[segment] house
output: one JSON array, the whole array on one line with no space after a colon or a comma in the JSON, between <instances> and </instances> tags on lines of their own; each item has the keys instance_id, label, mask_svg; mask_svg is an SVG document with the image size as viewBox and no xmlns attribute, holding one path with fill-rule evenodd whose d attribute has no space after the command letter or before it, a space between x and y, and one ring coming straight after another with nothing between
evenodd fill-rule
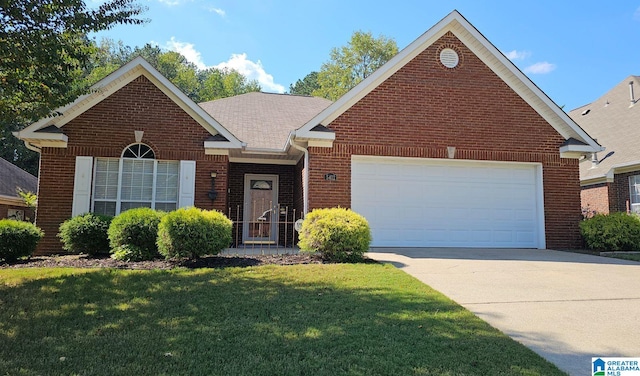
<instances>
[{"instance_id":1,"label":"house","mask_svg":"<svg viewBox=\"0 0 640 376\"><path fill-rule=\"evenodd\" d=\"M22 198L18 194L19 190L26 192L37 193L38 178L25 171L0 157L0 219L8 218L12 219L33 221L35 218L33 209L28 207Z\"/></svg>"},{"instance_id":2,"label":"house","mask_svg":"<svg viewBox=\"0 0 640 376\"><path fill-rule=\"evenodd\" d=\"M622 211L631 211L640 213L640 149L637 144L640 134L640 105L637 101L640 97L640 76L629 76L595 101L569 112L569 116L607 149L602 152L593 154L580 163L581 198L583 210L587 213L606 213Z\"/></svg>"},{"instance_id":3,"label":"house","mask_svg":"<svg viewBox=\"0 0 640 376\"><path fill-rule=\"evenodd\" d=\"M61 115L34 123L15 135L41 154L40 197L37 222L46 235L37 252L52 253L62 249L55 235L59 224L71 216L90 211L113 214L139 205L166 210L189 205L226 212L237 222L233 233L238 244L282 243L282 232L272 222L289 214L282 206L295 209L295 220L316 207L349 207L368 218L373 232L373 246L579 248L580 190L578 159L603 149L459 13L453 11L366 79L334 103L315 98L270 94L253 94L196 105L141 58L133 60L95 85L93 92L56 111Z\"/></svg>"}]
</instances>

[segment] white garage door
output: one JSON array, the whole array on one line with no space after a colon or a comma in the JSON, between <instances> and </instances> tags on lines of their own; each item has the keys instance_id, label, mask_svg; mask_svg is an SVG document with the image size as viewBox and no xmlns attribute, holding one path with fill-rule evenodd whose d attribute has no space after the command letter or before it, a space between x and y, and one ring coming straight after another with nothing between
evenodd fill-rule
<instances>
[{"instance_id":1,"label":"white garage door","mask_svg":"<svg viewBox=\"0 0 640 376\"><path fill-rule=\"evenodd\" d=\"M352 209L361 214L370 222L373 238L372 246L429 247L489 247L512 248L545 248L541 168L539 164L525 164L432 159L352 156Z\"/></svg>"}]
</instances>

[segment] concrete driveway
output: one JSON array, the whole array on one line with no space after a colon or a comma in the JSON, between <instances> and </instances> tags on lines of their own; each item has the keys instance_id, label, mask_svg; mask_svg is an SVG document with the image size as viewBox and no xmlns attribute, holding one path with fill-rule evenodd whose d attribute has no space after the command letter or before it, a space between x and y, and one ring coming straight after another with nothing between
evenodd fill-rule
<instances>
[{"instance_id":1,"label":"concrete driveway","mask_svg":"<svg viewBox=\"0 0 640 376\"><path fill-rule=\"evenodd\" d=\"M374 248L367 256L382 262L389 262L454 300L496 328L530 348L571 375L591 375L591 356L640 357L640 263L588 255L548 250L510 249L378 248Z\"/></svg>"}]
</instances>

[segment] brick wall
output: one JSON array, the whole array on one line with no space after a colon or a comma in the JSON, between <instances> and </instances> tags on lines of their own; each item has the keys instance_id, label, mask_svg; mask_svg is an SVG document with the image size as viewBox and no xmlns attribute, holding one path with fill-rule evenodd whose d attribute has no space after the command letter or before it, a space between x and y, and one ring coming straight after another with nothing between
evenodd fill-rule
<instances>
[{"instance_id":1,"label":"brick wall","mask_svg":"<svg viewBox=\"0 0 640 376\"><path fill-rule=\"evenodd\" d=\"M582 187L581 192L581 205L583 210L603 214L609 214L611 209L613 209L610 204L609 200L613 195L610 196L610 186L609 182Z\"/></svg>"},{"instance_id":2,"label":"brick wall","mask_svg":"<svg viewBox=\"0 0 640 376\"><path fill-rule=\"evenodd\" d=\"M24 221L34 222L35 218L35 213L33 209L23 206L11 204L4 204L0 203L0 219L8 218L8 209L22 210L24 214Z\"/></svg>"},{"instance_id":3,"label":"brick wall","mask_svg":"<svg viewBox=\"0 0 640 376\"><path fill-rule=\"evenodd\" d=\"M228 157L205 155L203 142L210 134L142 75L64 126L63 131L68 137L68 148L43 148L41 153L37 224L45 231L45 238L39 243L37 254L61 253L62 247L56 236L60 223L71 216L75 162L76 156L119 157L126 146L135 142L134 131L144 131L142 142L152 147L158 160L196 160L195 205L207 209L216 209L227 213L227 183ZM218 196L214 202L209 199L207 193L211 188L211 172L217 172L215 183Z\"/></svg>"},{"instance_id":4,"label":"brick wall","mask_svg":"<svg viewBox=\"0 0 640 376\"><path fill-rule=\"evenodd\" d=\"M572 248L581 246L578 225L580 214L580 191L577 160L560 158L558 149L564 140L556 131L452 34L448 33L327 126L336 132L336 140L333 148L310 148L310 208L338 206L351 207L350 179L351 155L374 155L429 158L447 158L447 146L456 146L456 159L487 160L542 163L543 171L547 248ZM461 58L459 66L454 69L447 69L439 63L438 53L444 46L456 48ZM329 172L337 173L337 181L325 181L323 175Z\"/></svg>"},{"instance_id":5,"label":"brick wall","mask_svg":"<svg viewBox=\"0 0 640 376\"><path fill-rule=\"evenodd\" d=\"M623 211L625 212L630 209L630 200L629 181L629 177L636 175L640 175L640 172L636 171L631 172L619 174L615 174L613 183L611 183L610 194L610 203L611 211Z\"/></svg>"}]
</instances>

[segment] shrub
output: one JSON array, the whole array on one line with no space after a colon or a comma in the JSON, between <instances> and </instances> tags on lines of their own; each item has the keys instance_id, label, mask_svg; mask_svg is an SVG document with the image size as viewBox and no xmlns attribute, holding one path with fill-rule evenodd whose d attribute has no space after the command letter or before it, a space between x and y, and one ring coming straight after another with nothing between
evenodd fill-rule
<instances>
[{"instance_id":1,"label":"shrub","mask_svg":"<svg viewBox=\"0 0 640 376\"><path fill-rule=\"evenodd\" d=\"M204 210L192 207L176 210L164 216L159 225L157 241L159 252L167 258L179 258L183 257L194 258L209 254L217 254L232 243L232 222L223 214L217 211Z\"/></svg>"},{"instance_id":2,"label":"shrub","mask_svg":"<svg viewBox=\"0 0 640 376\"><path fill-rule=\"evenodd\" d=\"M149 260L159 256L156 244L158 225L165 213L148 208L136 208L125 211L113 218L108 230L108 236L112 254L115 254L118 248L124 246L133 246L141 249L130 253L133 255L139 255L142 257L137 259L132 258L128 261L136 261Z\"/></svg>"},{"instance_id":3,"label":"shrub","mask_svg":"<svg viewBox=\"0 0 640 376\"><path fill-rule=\"evenodd\" d=\"M36 248L38 241L43 237L44 233L32 223L6 219L0 220L0 258L7 262L11 262L17 260L18 258L32 255Z\"/></svg>"},{"instance_id":4,"label":"shrub","mask_svg":"<svg viewBox=\"0 0 640 376\"><path fill-rule=\"evenodd\" d=\"M151 251L147 249L142 248L132 244L126 244L117 247L110 252L112 252L111 257L116 260L125 261L135 261L152 260L158 256L155 250Z\"/></svg>"},{"instance_id":5,"label":"shrub","mask_svg":"<svg viewBox=\"0 0 640 376\"><path fill-rule=\"evenodd\" d=\"M609 251L632 250L640 250L640 218L636 215L632 215L622 212L619 212L606 215L602 214L596 214L592 218L584 220L580 224L581 233L588 247L592 249Z\"/></svg>"},{"instance_id":6,"label":"shrub","mask_svg":"<svg viewBox=\"0 0 640 376\"><path fill-rule=\"evenodd\" d=\"M299 236L299 246L302 251L309 252L319 252L325 260L344 262L352 262L361 260L364 254L369 248L371 240L371 232L367 220L362 216L350 210L341 208L331 208L327 209L316 209L305 216Z\"/></svg>"},{"instance_id":7,"label":"shrub","mask_svg":"<svg viewBox=\"0 0 640 376\"><path fill-rule=\"evenodd\" d=\"M57 236L62 240L64 250L74 253L83 253L91 255L104 254L109 254L110 250L110 246L108 236L108 230L113 217L87 213L70 218L62 223L59 228L59 232Z\"/></svg>"}]
</instances>

